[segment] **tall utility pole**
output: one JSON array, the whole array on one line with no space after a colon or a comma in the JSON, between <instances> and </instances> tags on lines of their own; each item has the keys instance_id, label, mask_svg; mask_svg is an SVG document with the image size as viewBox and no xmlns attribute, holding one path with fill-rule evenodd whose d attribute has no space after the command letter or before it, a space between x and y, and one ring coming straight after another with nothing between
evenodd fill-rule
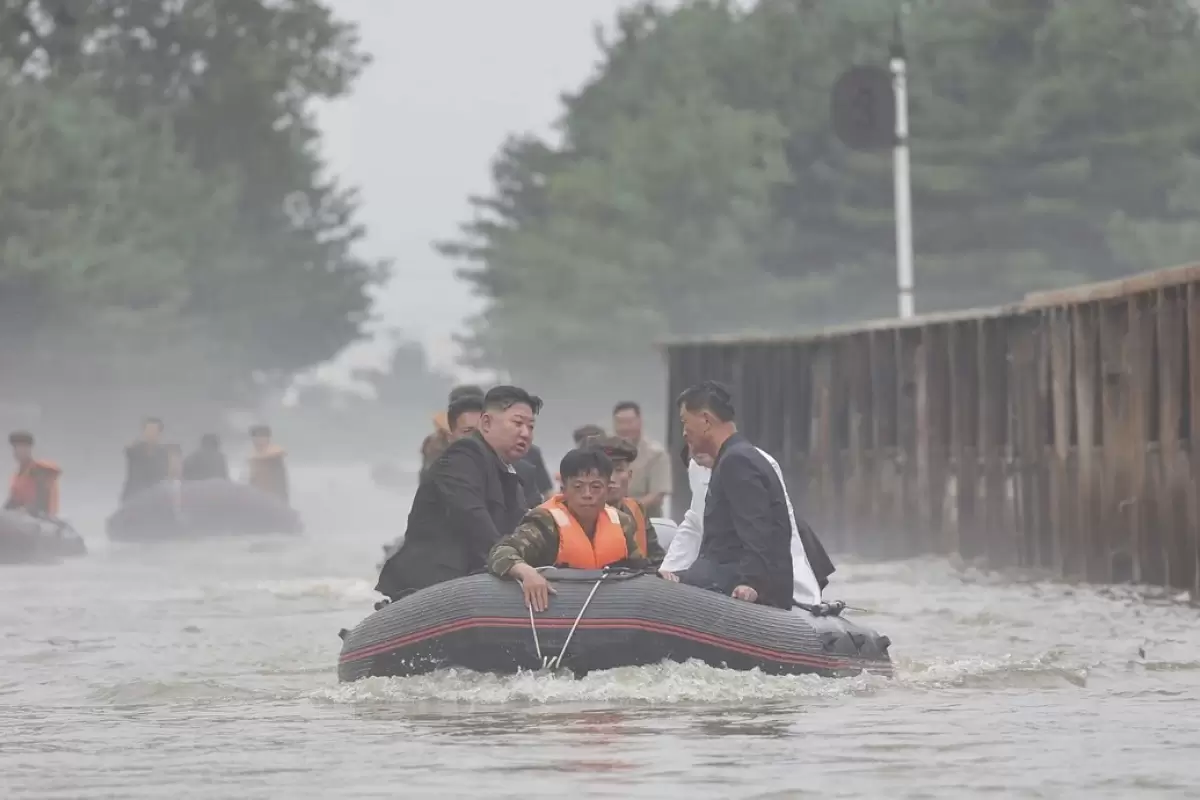
<instances>
[{"instance_id":1,"label":"tall utility pole","mask_svg":"<svg viewBox=\"0 0 1200 800\"><path fill-rule=\"evenodd\" d=\"M890 65L895 111L895 137L893 150L894 176L894 205L896 233L897 280L899 315L902 319L914 316L914 292L910 158L908 139L908 112L906 58L901 18L901 5L896 5Z\"/></svg>"}]
</instances>

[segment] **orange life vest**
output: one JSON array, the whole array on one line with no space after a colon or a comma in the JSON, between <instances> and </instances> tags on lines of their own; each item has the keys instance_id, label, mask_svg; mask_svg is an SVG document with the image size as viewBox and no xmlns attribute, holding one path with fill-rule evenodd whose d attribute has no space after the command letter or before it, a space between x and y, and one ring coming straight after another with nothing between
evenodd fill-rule
<instances>
[{"instance_id":1,"label":"orange life vest","mask_svg":"<svg viewBox=\"0 0 1200 800\"><path fill-rule=\"evenodd\" d=\"M549 511L557 526L559 538L559 547L554 566L578 569L598 569L627 559L629 554L624 532L617 510L607 506L597 520L595 535L590 539L580 524L567 509L561 495L556 495L538 507Z\"/></svg>"},{"instance_id":2,"label":"orange life vest","mask_svg":"<svg viewBox=\"0 0 1200 800\"><path fill-rule=\"evenodd\" d=\"M639 504L631 498L623 498L622 503L626 512L630 514L636 524L636 542L643 556L648 557L647 532L647 526L645 514Z\"/></svg>"},{"instance_id":3,"label":"orange life vest","mask_svg":"<svg viewBox=\"0 0 1200 800\"><path fill-rule=\"evenodd\" d=\"M58 478L61 470L51 462L35 460L17 470L11 478L9 500L14 505L20 508L45 514L52 517L57 517L59 506ZM39 481L45 482L45 489L39 488Z\"/></svg>"}]
</instances>

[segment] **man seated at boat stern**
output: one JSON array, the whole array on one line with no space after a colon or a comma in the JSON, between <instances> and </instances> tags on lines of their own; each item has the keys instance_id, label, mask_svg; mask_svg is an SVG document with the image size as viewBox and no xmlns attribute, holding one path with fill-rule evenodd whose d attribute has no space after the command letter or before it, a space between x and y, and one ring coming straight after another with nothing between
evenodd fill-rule
<instances>
[{"instance_id":1,"label":"man seated at boat stern","mask_svg":"<svg viewBox=\"0 0 1200 800\"><path fill-rule=\"evenodd\" d=\"M19 510L34 516L54 518L58 515L60 468L52 462L36 459L33 454L34 438L30 432L17 431L10 434L8 439L16 464L16 470L11 478L10 491L3 508L7 510Z\"/></svg>"},{"instance_id":2,"label":"man seated at boat stern","mask_svg":"<svg viewBox=\"0 0 1200 800\"><path fill-rule=\"evenodd\" d=\"M684 436L693 453L711 456L714 461L703 514L703 535L698 556L690 567L676 575L682 583L723 592L741 600L788 609L792 608L793 568L791 545L792 532L783 483L759 450L737 431L734 405L729 390L719 382L705 381L684 391L677 400Z\"/></svg>"},{"instance_id":3,"label":"man seated at boat stern","mask_svg":"<svg viewBox=\"0 0 1200 800\"><path fill-rule=\"evenodd\" d=\"M644 507L635 499L629 496L629 489L633 473L633 464L637 457L637 446L627 440L615 436L590 439L589 443L602 449L612 462L613 470L607 500L608 504L629 514L636 524L638 546L655 568L662 563L666 553L659 541L653 525Z\"/></svg>"},{"instance_id":4,"label":"man seated at boat stern","mask_svg":"<svg viewBox=\"0 0 1200 800\"><path fill-rule=\"evenodd\" d=\"M528 451L537 415L542 407L541 399L516 386L495 386L485 394L477 430L451 442L422 475L412 505L402 546L385 561L375 590L392 599L484 568L488 554L501 536L514 530L528 509L525 491L513 465Z\"/></svg>"},{"instance_id":5,"label":"man seated at boat stern","mask_svg":"<svg viewBox=\"0 0 1200 800\"><path fill-rule=\"evenodd\" d=\"M554 590L536 570L540 567L554 566L577 569L600 569L608 566L625 565L637 569L649 567L649 563L638 548L636 524L631 516L606 503L613 470L612 462L598 446L571 449L559 463L563 491L527 513L514 532L503 538L493 547L488 558L488 570L500 577L511 577L521 582L526 604L535 611L544 611Z\"/></svg>"}]
</instances>

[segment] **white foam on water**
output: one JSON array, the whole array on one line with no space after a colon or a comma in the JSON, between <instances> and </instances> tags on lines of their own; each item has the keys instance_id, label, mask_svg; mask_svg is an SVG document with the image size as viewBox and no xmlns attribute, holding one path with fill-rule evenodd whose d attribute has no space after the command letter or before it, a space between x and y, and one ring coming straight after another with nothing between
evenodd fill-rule
<instances>
[{"instance_id":1,"label":"white foam on water","mask_svg":"<svg viewBox=\"0 0 1200 800\"><path fill-rule=\"evenodd\" d=\"M669 663L643 667L627 667L592 673L578 680L568 675L528 672L510 676L499 676L452 669L406 678L368 678L315 691L310 697L317 702L344 704L412 703L433 701L474 705L598 703L603 704L729 704L756 703L803 698L823 698L872 693L888 686L887 678L863 675L849 678L829 679L811 675L771 676L756 670L746 672L714 668L695 661L682 664Z\"/></svg>"}]
</instances>

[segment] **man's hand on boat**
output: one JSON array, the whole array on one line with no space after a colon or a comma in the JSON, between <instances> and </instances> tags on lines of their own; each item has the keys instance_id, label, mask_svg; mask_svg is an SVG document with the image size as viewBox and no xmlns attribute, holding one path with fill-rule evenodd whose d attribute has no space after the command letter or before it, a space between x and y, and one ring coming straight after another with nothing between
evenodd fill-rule
<instances>
[{"instance_id":1,"label":"man's hand on boat","mask_svg":"<svg viewBox=\"0 0 1200 800\"><path fill-rule=\"evenodd\" d=\"M521 583L525 604L536 612L545 611L548 606L549 596L557 592L542 575L534 568L525 563L517 563L511 567L509 574Z\"/></svg>"},{"instance_id":2,"label":"man's hand on boat","mask_svg":"<svg viewBox=\"0 0 1200 800\"><path fill-rule=\"evenodd\" d=\"M758 599L758 592L753 588L746 585L739 585L733 590L732 595L733 598L753 603Z\"/></svg>"},{"instance_id":3,"label":"man's hand on boat","mask_svg":"<svg viewBox=\"0 0 1200 800\"><path fill-rule=\"evenodd\" d=\"M740 585L735 588L731 594L733 598L751 603L756 602L758 595L755 589L746 585ZM679 576L675 573L668 571L660 570L658 574L664 579L674 582L680 582Z\"/></svg>"}]
</instances>

